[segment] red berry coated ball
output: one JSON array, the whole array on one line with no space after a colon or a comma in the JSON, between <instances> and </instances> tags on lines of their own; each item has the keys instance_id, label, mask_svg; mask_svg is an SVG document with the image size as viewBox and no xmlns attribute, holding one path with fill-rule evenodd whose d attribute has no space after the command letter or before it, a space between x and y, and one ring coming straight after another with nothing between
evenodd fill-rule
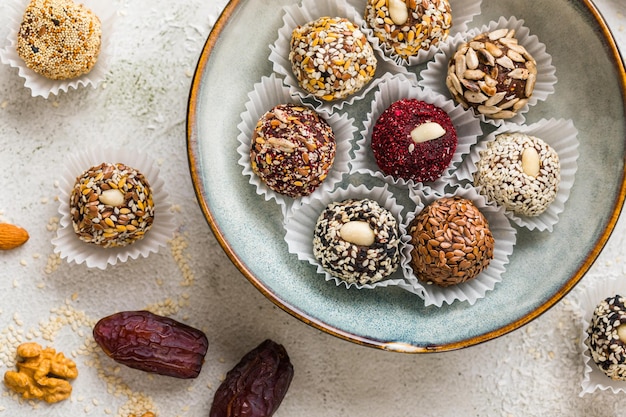
<instances>
[{"instance_id":1,"label":"red berry coated ball","mask_svg":"<svg viewBox=\"0 0 626 417\"><path fill-rule=\"evenodd\" d=\"M373 128L371 146L376 162L384 174L403 179L418 182L429 182L437 180L449 165L456 149L457 143L456 131L450 118L446 112L437 106L415 99L403 99L393 103L380 115Z\"/></svg>"}]
</instances>

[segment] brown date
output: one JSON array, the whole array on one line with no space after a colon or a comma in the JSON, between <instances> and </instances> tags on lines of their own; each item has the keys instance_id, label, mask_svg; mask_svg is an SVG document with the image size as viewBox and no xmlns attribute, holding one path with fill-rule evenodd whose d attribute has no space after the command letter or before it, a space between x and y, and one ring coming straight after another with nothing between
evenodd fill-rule
<instances>
[{"instance_id":1,"label":"brown date","mask_svg":"<svg viewBox=\"0 0 626 417\"><path fill-rule=\"evenodd\" d=\"M202 331L172 319L154 314L147 311L125 311L102 318L96 324L93 330L94 339L107 355L117 362L138 370L185 379L197 377L201 370L208 347L208 341L206 336Z\"/></svg>"},{"instance_id":2,"label":"brown date","mask_svg":"<svg viewBox=\"0 0 626 417\"><path fill-rule=\"evenodd\" d=\"M293 377L294 371L288 355L284 347L268 339L251 351L247 353L235 367L227 373L226 378L216 391L210 413L210 417L270 417L277 410L287 391Z\"/></svg>"}]
</instances>

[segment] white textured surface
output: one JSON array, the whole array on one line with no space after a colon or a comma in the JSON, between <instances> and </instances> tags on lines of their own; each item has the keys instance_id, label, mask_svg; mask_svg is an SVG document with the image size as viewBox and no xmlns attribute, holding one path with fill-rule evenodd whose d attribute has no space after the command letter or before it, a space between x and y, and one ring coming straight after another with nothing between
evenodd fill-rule
<instances>
[{"instance_id":1,"label":"white textured surface","mask_svg":"<svg viewBox=\"0 0 626 417\"><path fill-rule=\"evenodd\" d=\"M128 416L130 411L142 412L133 400L145 398L158 416L206 416L214 391L225 373L246 352L268 337L285 344L297 371L290 390L276 416L532 416L619 416L626 407L626 395L603 391L579 397L583 375L579 322L570 301L587 283L610 276L623 278L626 274L626 215L622 216L610 241L580 286L548 312L525 327L490 342L459 351L428 355L402 355L358 346L317 331L278 309L241 276L215 241L196 202L188 170L184 137L187 97L196 60L224 1L113 0L119 9L116 54L107 83L96 90L82 88L46 100L32 97L13 68L0 66L0 219L26 227L32 238L20 249L0 254L0 373L13 368L14 344L30 338L46 344L41 328L55 328L53 345L68 354L75 353L80 372L71 400L55 405L21 403L0 388L0 416ZM100 141L108 145L140 147L157 160L178 220L178 233L173 244L155 255L102 271L55 261L51 242L58 219L55 180L66 154ZM206 331L211 343L203 370L197 381L181 381L117 367L102 355L81 354L83 345L89 338L91 321L117 310L152 307ZM623 0L597 0L622 47L626 50L626 5ZM6 15L0 12L0 40L7 37ZM108 383L98 377L97 364L103 365ZM79 318L75 329L66 323L66 317Z\"/></svg>"}]
</instances>

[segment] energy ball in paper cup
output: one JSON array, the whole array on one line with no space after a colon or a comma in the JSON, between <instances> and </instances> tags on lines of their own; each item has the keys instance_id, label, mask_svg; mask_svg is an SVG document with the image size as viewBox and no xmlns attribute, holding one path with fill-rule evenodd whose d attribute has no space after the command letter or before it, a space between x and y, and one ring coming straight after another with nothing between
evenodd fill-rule
<instances>
[{"instance_id":1,"label":"energy ball in paper cup","mask_svg":"<svg viewBox=\"0 0 626 417\"><path fill-rule=\"evenodd\" d=\"M579 154L578 147L577 130L571 120L558 119L543 119L535 124L518 126L506 123L477 144L454 174L461 181L466 180L472 182L479 192L487 198L488 202L503 206L507 217L517 225L531 230L552 231L564 209L574 183Z\"/></svg>"},{"instance_id":2,"label":"energy ball in paper cup","mask_svg":"<svg viewBox=\"0 0 626 417\"><path fill-rule=\"evenodd\" d=\"M258 195L267 201L274 199L281 209L282 214L286 215L292 208L296 201L306 204L310 199L318 199L338 182L342 180L343 175L349 172L349 154L356 129L353 119L346 115L330 114L323 111L317 112L297 97L290 94L289 89L273 74L269 77L263 77L261 81L254 86L254 90L248 94L249 100L245 105L246 109L241 115L242 120L238 126L239 131L237 151L239 155L238 163L243 167L243 174L249 177L250 184L254 186ZM316 143L323 136L333 137L332 147L327 143Z\"/></svg>"},{"instance_id":3,"label":"energy ball in paper cup","mask_svg":"<svg viewBox=\"0 0 626 417\"><path fill-rule=\"evenodd\" d=\"M355 186L349 185L345 188L339 188L305 204L300 205L287 217L285 225L286 233L285 237L290 253L297 255L298 259L308 262L317 267L317 272L324 275L327 281L334 281L337 286L354 287L358 289L368 289L397 285L404 282L402 272L399 267L401 249L407 240L398 230L402 220L401 214L403 207L399 205L387 186L369 188L364 185Z\"/></svg>"},{"instance_id":4,"label":"energy ball in paper cup","mask_svg":"<svg viewBox=\"0 0 626 417\"><path fill-rule=\"evenodd\" d=\"M545 45L523 25L525 21L512 17L508 19L501 17L498 21L463 34L457 34L454 38L449 40L421 74L420 86L429 88L450 98L472 111L482 122L500 126L505 120L521 125L525 120L524 114L539 101L545 101L555 90L554 86L557 81L555 68L552 64L552 58L546 51Z\"/></svg>"},{"instance_id":5,"label":"energy ball in paper cup","mask_svg":"<svg viewBox=\"0 0 626 417\"><path fill-rule=\"evenodd\" d=\"M48 98L50 94L56 95L61 91L67 92L71 88L77 89L82 86L90 86L94 88L104 80L110 68L110 62L113 55L112 35L116 10L111 2L92 0L85 0L79 3L69 0L34 0L27 2L16 0L7 0L3 6L8 11L10 28L6 43L0 51L0 61L18 69L18 75L24 79L24 86L31 90L31 95Z\"/></svg>"},{"instance_id":6,"label":"energy ball in paper cup","mask_svg":"<svg viewBox=\"0 0 626 417\"><path fill-rule=\"evenodd\" d=\"M407 66L413 66L421 64L431 59L441 46L450 36L467 31L469 22L480 13L481 0L367 0L364 12L364 18L366 26L379 41L385 55L391 58L400 65ZM357 8L356 1L350 1Z\"/></svg>"},{"instance_id":7,"label":"energy ball in paper cup","mask_svg":"<svg viewBox=\"0 0 626 417\"><path fill-rule=\"evenodd\" d=\"M626 340L624 333L626 322L626 281L621 277L612 277L601 279L576 289L574 305L578 308L581 318L580 336L584 369L584 374L581 384L581 397L599 390L610 390L614 393L626 392Z\"/></svg>"},{"instance_id":8,"label":"energy ball in paper cup","mask_svg":"<svg viewBox=\"0 0 626 417\"><path fill-rule=\"evenodd\" d=\"M60 180L59 211L61 218L57 236L52 240L54 251L69 262L84 263L90 268L104 269L119 262L125 262L130 258L146 257L151 253L156 252L171 239L175 229L174 216L169 210L168 195L164 189L164 183L154 161L146 155L134 150L122 150L104 148L89 150L70 156L66 162Z\"/></svg>"},{"instance_id":9,"label":"energy ball in paper cup","mask_svg":"<svg viewBox=\"0 0 626 417\"><path fill-rule=\"evenodd\" d=\"M364 97L376 84L379 77L388 72L396 73L401 72L408 74L405 68L398 65L390 59L385 57L376 40L368 38L363 30L362 18L358 12L344 0L303 0L301 4L284 7L283 25L278 32L278 39L270 47L271 52L269 58L273 65L274 72L283 77L291 92L301 97L305 101L311 101L318 110L322 109L330 113L334 109L340 109Z\"/></svg>"},{"instance_id":10,"label":"energy ball in paper cup","mask_svg":"<svg viewBox=\"0 0 626 417\"><path fill-rule=\"evenodd\" d=\"M403 233L411 237L410 242L403 247L401 264L406 278L413 285L409 286L401 285L404 289L417 294L423 298L426 306L433 305L440 307L445 303L451 304L456 301L465 301L472 305L482 298L500 282L516 241L516 232L504 215L503 209L490 205L472 188L457 187L454 193L429 192L426 188L421 197L425 208L408 214L402 226Z\"/></svg>"},{"instance_id":11,"label":"energy ball in paper cup","mask_svg":"<svg viewBox=\"0 0 626 417\"><path fill-rule=\"evenodd\" d=\"M390 184L413 187L417 184L425 183L435 188L449 184L453 179L451 174L482 133L480 122L468 112L443 96L417 87L414 82L401 75L388 75L381 79L369 112L355 150L355 156L351 164L351 172L364 173L381 179ZM421 133L430 132L435 128L439 133L427 138ZM400 105L397 109L391 107Z\"/></svg>"}]
</instances>

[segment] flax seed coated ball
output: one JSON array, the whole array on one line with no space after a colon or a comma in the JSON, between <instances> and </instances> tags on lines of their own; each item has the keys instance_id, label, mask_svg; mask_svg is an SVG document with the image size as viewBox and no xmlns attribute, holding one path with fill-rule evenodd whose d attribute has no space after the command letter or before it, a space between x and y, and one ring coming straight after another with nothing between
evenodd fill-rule
<instances>
[{"instance_id":1,"label":"flax seed coated ball","mask_svg":"<svg viewBox=\"0 0 626 417\"><path fill-rule=\"evenodd\" d=\"M618 294L614 296L607 298L598 304L595 309L589 326L586 330L587 336L585 342L589 349L593 360L599 368L605 375L614 380L626 381L626 299Z\"/></svg>"},{"instance_id":2,"label":"flax seed coated ball","mask_svg":"<svg viewBox=\"0 0 626 417\"><path fill-rule=\"evenodd\" d=\"M250 157L252 171L272 190L280 194L295 198L307 196L317 189L326 178L333 164L336 151L335 137L331 127L316 111L307 107L291 104L281 104L266 112L258 121L251 140Z\"/></svg>"},{"instance_id":3,"label":"flax seed coated ball","mask_svg":"<svg viewBox=\"0 0 626 417\"><path fill-rule=\"evenodd\" d=\"M378 64L373 49L364 33L352 22L347 19L338 17L322 17L316 20L294 29L292 33L289 57L294 75L303 89L321 100L328 101L343 99L361 90L374 76Z\"/></svg>"},{"instance_id":4,"label":"flax seed coated ball","mask_svg":"<svg viewBox=\"0 0 626 417\"><path fill-rule=\"evenodd\" d=\"M70 0L31 0L26 9L17 36L17 52L28 68L49 79L61 80L75 78L90 72L97 61L101 45L101 22L95 14L81 4L77 4Z\"/></svg>"},{"instance_id":5,"label":"flax seed coated ball","mask_svg":"<svg viewBox=\"0 0 626 417\"><path fill-rule=\"evenodd\" d=\"M426 284L433 284L443 287L447 287L466 282L474 278L488 266L494 255L494 239L489 227L487 219L474 204L471 200L459 197L443 197L426 206L414 219L409 226L409 232L413 248L411 252L411 265L416 276Z\"/></svg>"},{"instance_id":6,"label":"flax seed coated ball","mask_svg":"<svg viewBox=\"0 0 626 417\"><path fill-rule=\"evenodd\" d=\"M426 50L439 44L447 39L452 25L452 11L448 0L368 0L365 11L364 17L368 25L382 44L392 50L394 54L405 59L417 55L420 50Z\"/></svg>"},{"instance_id":7,"label":"flax seed coated ball","mask_svg":"<svg viewBox=\"0 0 626 417\"><path fill-rule=\"evenodd\" d=\"M138 170L120 163L103 163L97 166L93 166L78 176L70 195L70 213L74 230L79 239L87 243L94 244L105 248L126 246L144 238L145 234L152 228L155 212L152 191L147 179Z\"/></svg>"},{"instance_id":8,"label":"flax seed coated ball","mask_svg":"<svg viewBox=\"0 0 626 417\"><path fill-rule=\"evenodd\" d=\"M371 148L377 164L383 173L394 177L417 182L426 182L433 181L440 177L444 171L449 166L455 152L458 141L455 128L448 114L442 109L434 105L415 99L402 99L391 104L379 117L373 126L371 141Z\"/></svg>"}]
</instances>

